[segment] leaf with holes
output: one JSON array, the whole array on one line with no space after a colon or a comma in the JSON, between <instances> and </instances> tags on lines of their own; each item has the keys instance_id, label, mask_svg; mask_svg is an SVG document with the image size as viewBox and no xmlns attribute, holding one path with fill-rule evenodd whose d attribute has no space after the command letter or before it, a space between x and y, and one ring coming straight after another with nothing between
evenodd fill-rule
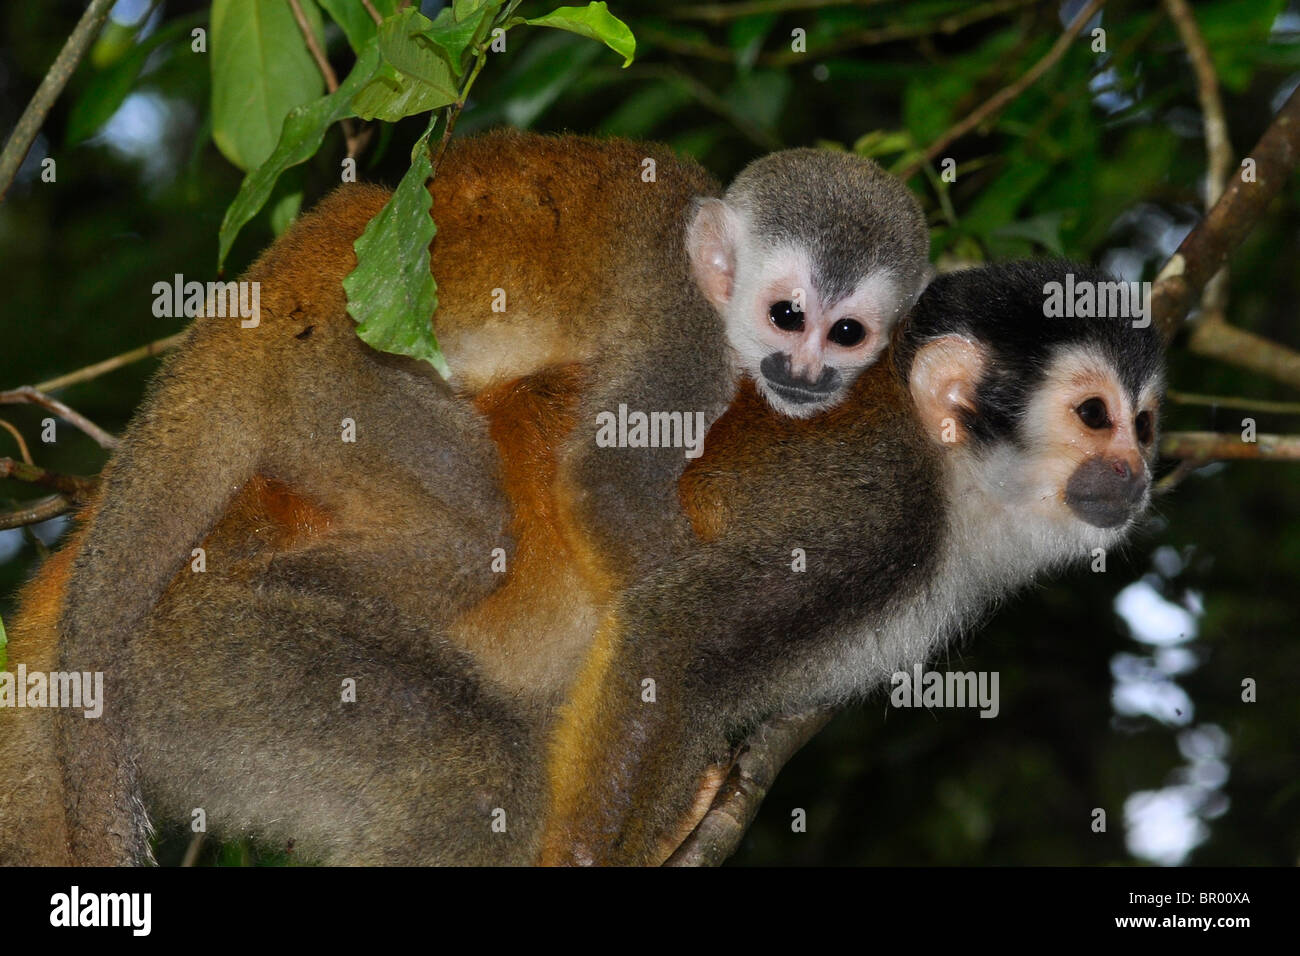
<instances>
[{"instance_id":1,"label":"leaf with holes","mask_svg":"<svg viewBox=\"0 0 1300 956\"><path fill-rule=\"evenodd\" d=\"M450 374L433 332L432 317L437 306L436 285L431 272L429 247L437 230L430 213L432 200L425 183L432 173L425 134L418 144L410 167L385 207L369 222L361 237L354 244L358 266L343 281L348 300L348 311L358 323L357 334L364 342L381 351L405 355L431 363L444 378Z\"/></svg>"}]
</instances>

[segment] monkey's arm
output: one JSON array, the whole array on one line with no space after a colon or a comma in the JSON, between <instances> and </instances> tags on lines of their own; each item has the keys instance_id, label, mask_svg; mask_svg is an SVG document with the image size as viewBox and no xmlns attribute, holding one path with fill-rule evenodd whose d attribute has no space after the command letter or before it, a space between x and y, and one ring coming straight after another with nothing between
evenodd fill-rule
<instances>
[{"instance_id":1,"label":"monkey's arm","mask_svg":"<svg viewBox=\"0 0 1300 956\"><path fill-rule=\"evenodd\" d=\"M778 548L763 541L750 548L706 544L682 555L627 591L601 628L553 733L548 765L550 801L542 863L642 865L662 863L667 843L691 815L702 775L730 758L731 744L748 726L787 703L784 695L804 692L807 688L783 689L787 662L798 667L799 641L816 641L816 627L798 628L799 609L779 582L791 573Z\"/></svg>"},{"instance_id":2,"label":"monkey's arm","mask_svg":"<svg viewBox=\"0 0 1300 956\"><path fill-rule=\"evenodd\" d=\"M682 829L682 821L689 815L700 774L726 750L724 737L708 735L691 703L683 667L663 659L657 667L626 652L624 625L613 615L602 626L585 669L552 737L548 762L549 804L540 862L544 865L655 865L671 852L672 836Z\"/></svg>"},{"instance_id":3,"label":"monkey's arm","mask_svg":"<svg viewBox=\"0 0 1300 956\"><path fill-rule=\"evenodd\" d=\"M728 348L722 328L692 286L683 286L654 302L636 296L630 308L643 315L660 308L671 314L697 316L702 320L691 324L666 322L660 333L648 333L638 348L598 358L594 366L599 375L585 394L573 433L569 439L560 475L561 486L575 504L576 517L616 575L631 582L664 562L688 538L688 523L678 499L678 480L689 463L699 457L705 446L705 433L730 402L735 390ZM643 415L653 433L646 437L660 447L637 446L631 427L624 436L621 421ZM671 423L656 433L656 420Z\"/></svg>"}]
</instances>

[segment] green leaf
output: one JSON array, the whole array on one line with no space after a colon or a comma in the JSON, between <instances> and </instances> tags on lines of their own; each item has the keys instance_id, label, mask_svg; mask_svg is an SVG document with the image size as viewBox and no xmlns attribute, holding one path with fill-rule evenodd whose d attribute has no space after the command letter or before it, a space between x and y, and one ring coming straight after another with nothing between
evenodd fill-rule
<instances>
[{"instance_id":1,"label":"green leaf","mask_svg":"<svg viewBox=\"0 0 1300 956\"><path fill-rule=\"evenodd\" d=\"M96 70L105 69L115 63L128 53L135 46L135 39L141 25L139 21L129 24L123 23L111 18L105 25L93 44L88 60Z\"/></svg>"},{"instance_id":2,"label":"green leaf","mask_svg":"<svg viewBox=\"0 0 1300 956\"><path fill-rule=\"evenodd\" d=\"M380 57L376 40L372 40L363 50L351 72L334 93L292 110L286 118L274 151L263 163L246 176L235 199L227 210L220 229L218 269L220 269L238 232L263 207L283 170L308 160L317 151L328 127L342 118L354 115L351 103L353 98L371 79L379 67Z\"/></svg>"},{"instance_id":3,"label":"green leaf","mask_svg":"<svg viewBox=\"0 0 1300 956\"><path fill-rule=\"evenodd\" d=\"M305 44L289 5L283 0L214 0L211 13L211 46L213 139L225 158L243 170L259 167L274 150L287 113L321 95L324 81ZM312 0L302 0L302 7L318 39L324 34L319 13Z\"/></svg>"},{"instance_id":4,"label":"green leaf","mask_svg":"<svg viewBox=\"0 0 1300 956\"><path fill-rule=\"evenodd\" d=\"M733 22L728 32L728 43L736 55L737 66L743 70L752 69L762 48L763 43L778 18L774 12L752 16L742 17Z\"/></svg>"},{"instance_id":5,"label":"green leaf","mask_svg":"<svg viewBox=\"0 0 1300 956\"><path fill-rule=\"evenodd\" d=\"M451 8L443 8L435 19L425 37L439 48L458 77L464 74L471 58L473 44L481 29L485 31L495 11L491 9L480 11L477 18L471 16L461 21L452 14Z\"/></svg>"},{"instance_id":6,"label":"green leaf","mask_svg":"<svg viewBox=\"0 0 1300 956\"><path fill-rule=\"evenodd\" d=\"M354 246L358 265L344 280L349 312L358 323L357 334L364 342L381 351L403 355L430 362L445 379L450 373L433 331L432 317L437 305L436 284L431 273L429 248L437 229L430 214L432 198L425 184L432 174L426 135L419 141L410 167L385 207L372 219Z\"/></svg>"},{"instance_id":7,"label":"green leaf","mask_svg":"<svg viewBox=\"0 0 1300 956\"><path fill-rule=\"evenodd\" d=\"M600 0L583 7L561 7L543 16L524 20L527 24L564 30L600 41L624 58L623 67L631 65L635 53L636 41L631 31L623 21L609 13L606 3Z\"/></svg>"},{"instance_id":8,"label":"green leaf","mask_svg":"<svg viewBox=\"0 0 1300 956\"><path fill-rule=\"evenodd\" d=\"M194 26L203 22L203 14L194 14L169 23L139 44L132 47L99 72L74 103L69 113L65 137L69 145L80 142L92 135L112 117L133 87L150 54L162 45L188 33Z\"/></svg>"},{"instance_id":9,"label":"green leaf","mask_svg":"<svg viewBox=\"0 0 1300 956\"><path fill-rule=\"evenodd\" d=\"M656 126L694 102L691 92L680 82L661 81L648 84L625 98L619 106L600 123L597 131L603 136L620 136L634 139L647 137Z\"/></svg>"},{"instance_id":10,"label":"green leaf","mask_svg":"<svg viewBox=\"0 0 1300 956\"><path fill-rule=\"evenodd\" d=\"M450 8L454 17L458 21L472 20L476 23L480 21L479 15L485 12L493 14L504 4L504 0L454 0Z\"/></svg>"},{"instance_id":11,"label":"green leaf","mask_svg":"<svg viewBox=\"0 0 1300 956\"><path fill-rule=\"evenodd\" d=\"M376 34L377 25L360 0L317 0L343 31L352 49L359 53L370 39ZM385 18L391 15L397 8L399 0L372 0L372 5Z\"/></svg>"},{"instance_id":12,"label":"green leaf","mask_svg":"<svg viewBox=\"0 0 1300 956\"><path fill-rule=\"evenodd\" d=\"M1228 2L1198 4L1195 11L1196 19L1211 54L1219 80L1230 91L1243 92L1248 86L1261 56L1267 48L1272 25L1286 6L1284 0L1253 0L1250 4L1232 0Z\"/></svg>"},{"instance_id":13,"label":"green leaf","mask_svg":"<svg viewBox=\"0 0 1300 956\"><path fill-rule=\"evenodd\" d=\"M286 192L272 207L270 213L270 224L274 235L278 237L286 231L296 218L300 210L303 197L302 189Z\"/></svg>"},{"instance_id":14,"label":"green leaf","mask_svg":"<svg viewBox=\"0 0 1300 956\"><path fill-rule=\"evenodd\" d=\"M527 68L512 76L510 83L499 83L494 92L501 100L501 113L508 124L521 128L528 128L578 79L590 69L590 64L600 53L599 47L578 41L562 34L555 34L530 43L520 59Z\"/></svg>"},{"instance_id":15,"label":"green leaf","mask_svg":"<svg viewBox=\"0 0 1300 956\"><path fill-rule=\"evenodd\" d=\"M386 62L404 75L425 85L436 95L445 97L445 103L454 102L459 95L452 66L446 52L439 46L432 43L427 34L433 24L416 9L408 7L383 23L378 30L380 50ZM455 71L459 73L459 61Z\"/></svg>"},{"instance_id":16,"label":"green leaf","mask_svg":"<svg viewBox=\"0 0 1300 956\"><path fill-rule=\"evenodd\" d=\"M998 228L991 233L993 237L1003 239L1025 239L1040 245L1057 256L1064 256L1065 252L1060 233L1064 216L1063 211L1055 210L1012 222Z\"/></svg>"},{"instance_id":17,"label":"green leaf","mask_svg":"<svg viewBox=\"0 0 1300 956\"><path fill-rule=\"evenodd\" d=\"M383 63L379 67L375 75L353 100L352 106L356 115L365 120L379 119L389 124L409 116L421 114L456 101L456 94L449 96L401 73L389 64Z\"/></svg>"},{"instance_id":18,"label":"green leaf","mask_svg":"<svg viewBox=\"0 0 1300 956\"><path fill-rule=\"evenodd\" d=\"M736 115L744 117L763 130L774 130L788 99L792 84L788 71L763 70L739 74L729 89L723 94L722 99Z\"/></svg>"}]
</instances>

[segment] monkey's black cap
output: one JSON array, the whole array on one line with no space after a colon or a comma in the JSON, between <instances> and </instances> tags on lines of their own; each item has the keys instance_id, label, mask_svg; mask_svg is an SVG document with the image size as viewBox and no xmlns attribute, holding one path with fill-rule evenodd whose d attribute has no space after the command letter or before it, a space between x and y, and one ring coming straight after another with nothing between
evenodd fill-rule
<instances>
[{"instance_id":1,"label":"monkey's black cap","mask_svg":"<svg viewBox=\"0 0 1300 956\"><path fill-rule=\"evenodd\" d=\"M1162 373L1164 348L1161 336L1148 315L1143 316L1140 284L1122 282L1093 267L1064 260L1029 260L980 267L941 275L928 285L905 324L894 356L900 373L907 376L918 348L926 341L953 333L979 342L989 353L990 361L976 394L980 410L974 429L979 438L1010 434L1055 356L1067 347L1080 346L1096 350L1113 368L1132 397Z\"/></svg>"}]
</instances>

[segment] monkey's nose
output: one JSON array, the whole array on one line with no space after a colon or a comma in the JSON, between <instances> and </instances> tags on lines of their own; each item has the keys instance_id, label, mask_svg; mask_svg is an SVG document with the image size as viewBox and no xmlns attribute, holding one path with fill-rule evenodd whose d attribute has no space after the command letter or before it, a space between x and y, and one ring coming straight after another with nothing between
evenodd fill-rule
<instances>
[{"instance_id":1,"label":"monkey's nose","mask_svg":"<svg viewBox=\"0 0 1300 956\"><path fill-rule=\"evenodd\" d=\"M1137 467L1122 457L1106 458L1098 456L1087 460L1076 469L1066 485L1065 501L1078 518L1097 527L1115 527L1126 521L1145 494L1148 484L1145 470L1139 462Z\"/></svg>"}]
</instances>

